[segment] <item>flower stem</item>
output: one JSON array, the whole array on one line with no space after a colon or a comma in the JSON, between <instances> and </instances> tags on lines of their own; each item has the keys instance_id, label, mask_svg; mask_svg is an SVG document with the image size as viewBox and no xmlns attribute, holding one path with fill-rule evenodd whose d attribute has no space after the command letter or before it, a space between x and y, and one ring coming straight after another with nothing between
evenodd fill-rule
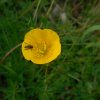
<instances>
[{"instance_id":1,"label":"flower stem","mask_svg":"<svg viewBox=\"0 0 100 100\"><path fill-rule=\"evenodd\" d=\"M6 53L0 61L0 64L11 54L14 50L21 46L22 43L20 43L14 47Z\"/></svg>"}]
</instances>

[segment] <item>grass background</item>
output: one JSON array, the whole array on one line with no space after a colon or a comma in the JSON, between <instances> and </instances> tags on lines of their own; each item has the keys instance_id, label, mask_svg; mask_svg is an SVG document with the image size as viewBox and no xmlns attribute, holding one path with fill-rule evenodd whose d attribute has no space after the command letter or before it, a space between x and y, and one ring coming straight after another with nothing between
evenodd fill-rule
<instances>
[{"instance_id":1,"label":"grass background","mask_svg":"<svg viewBox=\"0 0 100 100\"><path fill-rule=\"evenodd\" d=\"M40 28L49 28L55 30L59 35L61 39L62 47L62 52L60 56L54 61L47 65L37 65L25 60L23 57L21 50L21 47L16 48L16 50L12 51L0 64L0 100L100 100L100 1L98 0L0 0L0 57L1 61L5 54L10 52L8 51L13 48L22 42L24 37L25 33L31 29L39 27Z\"/></svg>"}]
</instances>

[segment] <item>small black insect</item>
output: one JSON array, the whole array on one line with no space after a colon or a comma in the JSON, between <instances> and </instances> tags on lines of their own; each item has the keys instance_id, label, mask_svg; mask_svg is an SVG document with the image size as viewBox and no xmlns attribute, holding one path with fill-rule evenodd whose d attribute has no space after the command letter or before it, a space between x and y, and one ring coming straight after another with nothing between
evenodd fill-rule
<instances>
[{"instance_id":1,"label":"small black insect","mask_svg":"<svg viewBox=\"0 0 100 100\"><path fill-rule=\"evenodd\" d=\"M34 47L32 45L28 45L24 47L26 49L24 50L32 49Z\"/></svg>"}]
</instances>

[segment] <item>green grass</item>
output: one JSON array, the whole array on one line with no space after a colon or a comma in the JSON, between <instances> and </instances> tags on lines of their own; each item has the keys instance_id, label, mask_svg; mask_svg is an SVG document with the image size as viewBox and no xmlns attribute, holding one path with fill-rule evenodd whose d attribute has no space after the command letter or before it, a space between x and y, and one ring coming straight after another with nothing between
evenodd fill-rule
<instances>
[{"instance_id":1,"label":"green grass","mask_svg":"<svg viewBox=\"0 0 100 100\"><path fill-rule=\"evenodd\" d=\"M55 60L47 65L37 65L25 60L23 56L21 51L21 47L18 47L7 56L0 65L0 100L100 100L100 1L98 0L41 0L0 0L0 57L1 61L5 54L10 50L23 41L25 33L31 29L39 27L42 28L49 28L56 31L59 35L61 40L62 48L62 52L60 56ZM67 20L63 22L60 16L63 13L67 14L66 15ZM59 5L58 12L52 13L56 5Z\"/></svg>"}]
</instances>

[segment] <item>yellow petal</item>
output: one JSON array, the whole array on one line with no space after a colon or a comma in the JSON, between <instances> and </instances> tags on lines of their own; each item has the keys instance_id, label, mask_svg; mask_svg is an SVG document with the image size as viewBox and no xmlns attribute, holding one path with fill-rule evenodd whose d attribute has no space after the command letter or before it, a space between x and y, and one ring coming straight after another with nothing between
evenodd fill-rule
<instances>
[{"instance_id":1,"label":"yellow petal","mask_svg":"<svg viewBox=\"0 0 100 100\"><path fill-rule=\"evenodd\" d=\"M31 60L32 58L32 53L31 49L26 50L25 48L26 44L24 41L22 44L22 50L23 56L24 56L26 60Z\"/></svg>"},{"instance_id":2,"label":"yellow petal","mask_svg":"<svg viewBox=\"0 0 100 100\"><path fill-rule=\"evenodd\" d=\"M53 31L50 29L43 29L43 35L42 35L45 40L48 44L50 43L51 44L55 42L57 39L57 43L59 40L60 42L58 34L54 31Z\"/></svg>"}]
</instances>

